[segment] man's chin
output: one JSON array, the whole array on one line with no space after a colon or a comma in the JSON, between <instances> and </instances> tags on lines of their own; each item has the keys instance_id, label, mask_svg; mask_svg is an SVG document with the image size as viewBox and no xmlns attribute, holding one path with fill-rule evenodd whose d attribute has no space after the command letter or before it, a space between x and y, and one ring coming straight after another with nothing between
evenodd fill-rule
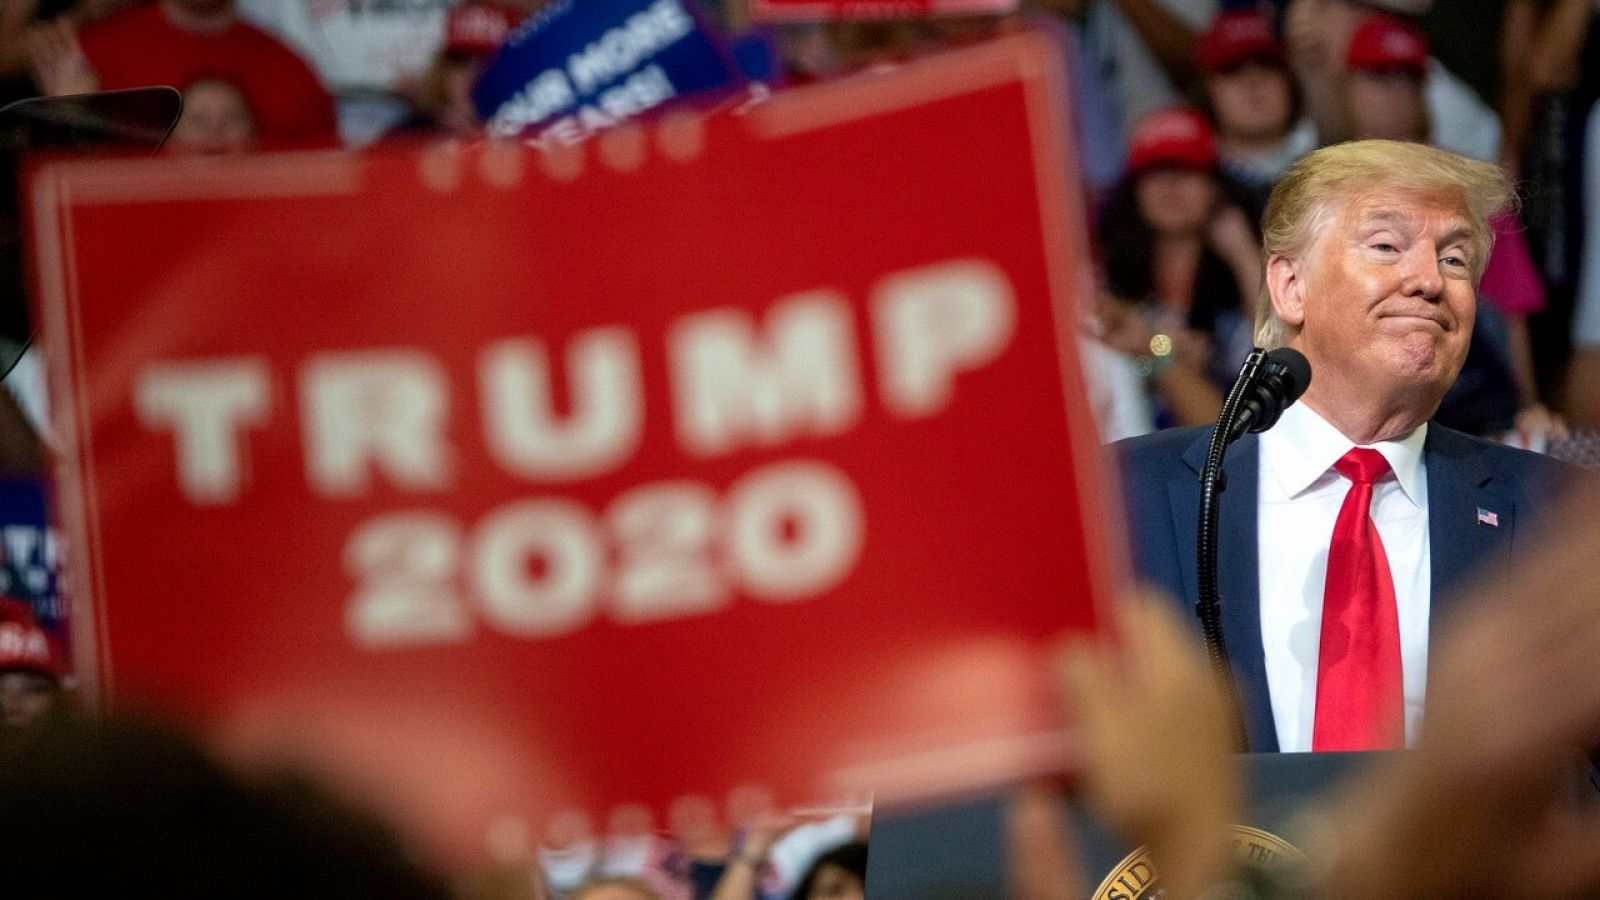
<instances>
[{"instance_id":1,"label":"man's chin","mask_svg":"<svg viewBox=\"0 0 1600 900\"><path fill-rule=\"evenodd\" d=\"M1460 369L1460 363L1447 360L1438 353L1427 357L1408 355L1389 360L1382 372L1380 383L1373 385L1373 399L1384 394L1413 397L1420 412L1423 406L1436 407L1456 378Z\"/></svg>"},{"instance_id":2,"label":"man's chin","mask_svg":"<svg viewBox=\"0 0 1600 900\"><path fill-rule=\"evenodd\" d=\"M1383 342L1385 367L1405 383L1412 383L1443 380L1447 385L1459 372L1465 353L1444 345L1433 325L1393 336Z\"/></svg>"}]
</instances>

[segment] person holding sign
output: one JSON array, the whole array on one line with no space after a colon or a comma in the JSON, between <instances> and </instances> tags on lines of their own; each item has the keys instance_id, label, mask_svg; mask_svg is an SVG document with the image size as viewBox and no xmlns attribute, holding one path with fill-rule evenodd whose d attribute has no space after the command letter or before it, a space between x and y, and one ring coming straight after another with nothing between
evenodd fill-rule
<instances>
[{"instance_id":1,"label":"person holding sign","mask_svg":"<svg viewBox=\"0 0 1600 900\"><path fill-rule=\"evenodd\" d=\"M1381 750L1415 738L1420 723L1432 624L1452 612L1451 595L1474 565L1520 554L1565 467L1539 456L1480 441L1428 422L1463 364L1473 326L1476 291L1492 242L1489 219L1510 201L1510 187L1495 166L1418 144L1366 140L1323 148L1297 162L1274 189L1264 218L1265 284L1257 304L1257 343L1301 350L1312 366L1311 386L1270 432L1241 439L1227 460L1219 561L1224 635L1238 683L1250 751ZM1195 607L1198 483L1210 429L1196 427L1119 443L1139 574Z\"/></svg>"},{"instance_id":2,"label":"person holding sign","mask_svg":"<svg viewBox=\"0 0 1600 900\"><path fill-rule=\"evenodd\" d=\"M66 714L68 700L61 681L67 670L64 647L42 627L32 608L26 601L4 596L0 601L0 742L9 741L17 735L34 730Z\"/></svg>"}]
</instances>

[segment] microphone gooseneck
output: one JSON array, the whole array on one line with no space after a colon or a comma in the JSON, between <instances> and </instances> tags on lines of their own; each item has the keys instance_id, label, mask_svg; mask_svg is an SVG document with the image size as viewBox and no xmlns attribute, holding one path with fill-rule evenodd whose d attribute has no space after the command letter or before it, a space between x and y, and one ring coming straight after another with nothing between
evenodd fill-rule
<instances>
[{"instance_id":1,"label":"microphone gooseneck","mask_svg":"<svg viewBox=\"0 0 1600 900\"><path fill-rule=\"evenodd\" d=\"M1310 366L1303 354L1293 348L1283 347L1266 353L1256 378L1243 392L1228 437L1230 444L1247 432L1259 433L1271 428L1278 420L1284 410L1298 399L1309 385L1311 378Z\"/></svg>"},{"instance_id":2,"label":"microphone gooseneck","mask_svg":"<svg viewBox=\"0 0 1600 900\"><path fill-rule=\"evenodd\" d=\"M1256 347L1248 355L1224 401L1217 425L1213 429L1200 479L1199 525L1197 535L1198 614L1209 660L1234 693L1226 644L1221 626L1221 604L1217 576L1219 499L1227 484L1223 465L1227 447L1247 432L1263 432L1277 422L1283 411L1303 394L1311 379L1310 365L1302 354L1288 347L1269 352ZM1240 707L1234 694L1232 725L1236 747L1243 753L1249 745L1238 713Z\"/></svg>"}]
</instances>

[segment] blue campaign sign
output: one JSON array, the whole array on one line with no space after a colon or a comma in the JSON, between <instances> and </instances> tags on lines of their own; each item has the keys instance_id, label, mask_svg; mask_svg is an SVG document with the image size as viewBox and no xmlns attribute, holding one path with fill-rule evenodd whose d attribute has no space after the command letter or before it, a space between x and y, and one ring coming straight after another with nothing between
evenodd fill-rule
<instances>
[{"instance_id":1,"label":"blue campaign sign","mask_svg":"<svg viewBox=\"0 0 1600 900\"><path fill-rule=\"evenodd\" d=\"M492 136L532 135L560 140L576 140L600 128L654 109L679 96L732 90L745 83L729 50L691 7L694 0L558 0L533 15L515 29L474 86L473 99Z\"/></svg>"},{"instance_id":2,"label":"blue campaign sign","mask_svg":"<svg viewBox=\"0 0 1600 900\"><path fill-rule=\"evenodd\" d=\"M59 535L49 522L45 489L41 479L9 476L0 478L0 594L28 601L47 625L52 625L67 615L56 587L59 567Z\"/></svg>"}]
</instances>

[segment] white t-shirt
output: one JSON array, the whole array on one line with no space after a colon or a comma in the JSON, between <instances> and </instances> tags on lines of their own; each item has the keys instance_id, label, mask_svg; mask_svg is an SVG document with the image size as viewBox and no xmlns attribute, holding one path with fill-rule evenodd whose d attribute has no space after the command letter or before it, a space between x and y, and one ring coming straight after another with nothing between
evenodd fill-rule
<instances>
[{"instance_id":1,"label":"white t-shirt","mask_svg":"<svg viewBox=\"0 0 1600 900\"><path fill-rule=\"evenodd\" d=\"M443 45L446 13L458 0L238 0L239 11L246 19L283 40L305 57L331 92L393 91L403 80L423 72Z\"/></svg>"},{"instance_id":2,"label":"white t-shirt","mask_svg":"<svg viewBox=\"0 0 1600 900\"><path fill-rule=\"evenodd\" d=\"M1154 430L1153 412L1146 388L1133 360L1124 354L1093 338L1080 336L1078 342L1080 361L1085 379L1086 391L1102 442L1108 443L1125 438L1149 433Z\"/></svg>"},{"instance_id":3,"label":"white t-shirt","mask_svg":"<svg viewBox=\"0 0 1600 900\"><path fill-rule=\"evenodd\" d=\"M1434 58L1430 57L1424 94L1429 113L1433 146L1485 161L1497 162L1501 138L1501 125L1497 115L1470 87Z\"/></svg>"}]
</instances>

